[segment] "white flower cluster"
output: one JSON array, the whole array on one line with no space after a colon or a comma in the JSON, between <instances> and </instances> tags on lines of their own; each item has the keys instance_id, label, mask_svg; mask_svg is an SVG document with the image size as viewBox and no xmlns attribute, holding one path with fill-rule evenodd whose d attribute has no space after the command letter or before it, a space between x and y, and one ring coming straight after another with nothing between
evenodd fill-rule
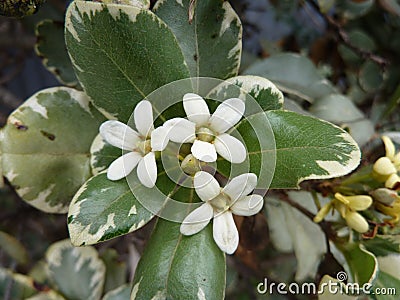
<instances>
[{"instance_id":1,"label":"white flower cluster","mask_svg":"<svg viewBox=\"0 0 400 300\"><path fill-rule=\"evenodd\" d=\"M237 124L243 116L245 109L245 104L240 98L231 98L224 101L218 106L214 113L210 114L206 101L200 95L189 93L183 96L183 106L188 118L175 118L168 120L160 127L154 128L152 107L150 101L144 100L137 104L134 111L134 121L137 131L119 121L113 120L107 121L100 126L100 134L106 142L127 152L112 162L107 171L107 177L111 180L118 180L128 176L137 166L137 175L140 182L148 188L154 187L157 179L157 173L156 152L163 151L169 142L192 144L190 156L205 163L215 162L218 155L232 163L242 163L248 154L243 143L226 132ZM232 214L247 216L253 215L259 212L263 205L263 197L259 195L249 195L257 185L257 175L250 173L246 173L233 178L223 189L212 175L204 171L197 171L193 178L193 184L196 192L204 203L185 218L180 229L183 235L192 235L200 231L213 219L213 236L216 243L222 251L231 254L237 249L239 238Z\"/></svg>"}]
</instances>

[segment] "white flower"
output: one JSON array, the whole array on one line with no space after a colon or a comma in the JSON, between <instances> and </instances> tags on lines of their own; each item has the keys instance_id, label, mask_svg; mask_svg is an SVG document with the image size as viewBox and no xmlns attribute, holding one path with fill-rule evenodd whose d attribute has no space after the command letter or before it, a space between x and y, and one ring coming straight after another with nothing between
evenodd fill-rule
<instances>
[{"instance_id":1,"label":"white flower","mask_svg":"<svg viewBox=\"0 0 400 300\"><path fill-rule=\"evenodd\" d=\"M164 150L168 142L167 131L165 127L159 127L154 130L153 121L153 115L151 103L147 99L138 103L134 111L134 122L138 132L126 125L118 121L113 120L104 122L100 127L100 133L103 139L108 143L121 149L129 151L111 163L108 169L107 174L108 179L113 180L118 180L127 176L137 165L137 174L138 178L143 185L150 188L154 187L157 177L157 168L155 156L155 151L160 151Z\"/></svg>"},{"instance_id":2,"label":"white flower","mask_svg":"<svg viewBox=\"0 0 400 300\"><path fill-rule=\"evenodd\" d=\"M243 216L248 216L256 214L263 208L263 197L260 195L247 195L256 188L257 180L257 176L252 173L245 173L234 178L222 189L216 179L208 173L203 171L198 171L194 177L194 186L197 194L204 203L199 207L192 211L183 221L180 228L181 233L185 235L192 235L197 233L207 226L212 217L213 219L213 236L216 243L220 249L228 254L232 254L236 250L239 240L239 235L232 214Z\"/></svg>"},{"instance_id":3,"label":"white flower","mask_svg":"<svg viewBox=\"0 0 400 300\"><path fill-rule=\"evenodd\" d=\"M203 98L196 94L189 93L184 95L183 100L183 105L188 119L176 118L166 121L163 125L169 129L169 139L174 142L179 143L193 143L191 149L191 153L198 159L205 162L214 162L217 158L217 153L227 160L233 163L240 163L244 161L246 157L246 150L242 142L225 132L232 128L241 119L245 110L245 104L240 98L231 98L224 101L218 106L215 112L211 116L207 104Z\"/></svg>"}]
</instances>

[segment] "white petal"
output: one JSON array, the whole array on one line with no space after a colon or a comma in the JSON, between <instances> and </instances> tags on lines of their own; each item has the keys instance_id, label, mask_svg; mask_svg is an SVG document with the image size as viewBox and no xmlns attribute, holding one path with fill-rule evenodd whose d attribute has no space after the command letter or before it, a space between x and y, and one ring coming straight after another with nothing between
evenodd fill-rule
<instances>
[{"instance_id":1,"label":"white petal","mask_svg":"<svg viewBox=\"0 0 400 300\"><path fill-rule=\"evenodd\" d=\"M193 156L202 161L207 162L213 162L217 160L217 153L214 145L210 143L198 140L195 140L191 148L191 153L192 151Z\"/></svg>"},{"instance_id":2,"label":"white petal","mask_svg":"<svg viewBox=\"0 0 400 300\"><path fill-rule=\"evenodd\" d=\"M194 187L197 194L200 198L202 201L206 201L210 200L214 198L218 195L220 194L221 190L220 186L216 179L210 174L206 172L202 171L200 171L195 174L194 179Z\"/></svg>"},{"instance_id":3,"label":"white petal","mask_svg":"<svg viewBox=\"0 0 400 300\"><path fill-rule=\"evenodd\" d=\"M153 115L152 106L150 102L146 100L143 100L138 103L135 108L134 113L134 121L137 129L141 135L145 137L149 136L153 129L154 131L153 120Z\"/></svg>"},{"instance_id":4,"label":"white petal","mask_svg":"<svg viewBox=\"0 0 400 300\"><path fill-rule=\"evenodd\" d=\"M249 196L243 197L237 200L230 208L233 213L237 215L244 216L249 216L257 214L262 208L264 203L262 195L258 195L254 194Z\"/></svg>"},{"instance_id":5,"label":"white petal","mask_svg":"<svg viewBox=\"0 0 400 300\"><path fill-rule=\"evenodd\" d=\"M152 131L151 136L151 147L153 151L161 151L165 149L167 145L169 140L168 135L168 129L164 127L161 126Z\"/></svg>"},{"instance_id":6,"label":"white petal","mask_svg":"<svg viewBox=\"0 0 400 300\"><path fill-rule=\"evenodd\" d=\"M209 122L211 128L218 133L222 133L226 131L240 121L243 115L245 110L245 103L241 99L237 98L232 98L224 101L218 106L216 110L210 118Z\"/></svg>"},{"instance_id":7,"label":"white petal","mask_svg":"<svg viewBox=\"0 0 400 300\"><path fill-rule=\"evenodd\" d=\"M223 188L222 192L226 194L234 201L247 195L256 187L257 183L257 176L253 173L245 173L235 177Z\"/></svg>"},{"instance_id":8,"label":"white petal","mask_svg":"<svg viewBox=\"0 0 400 300\"><path fill-rule=\"evenodd\" d=\"M174 118L167 121L163 124L163 127L167 129L167 133L170 140L177 143L182 143L193 142L195 138L195 132L196 124L186 119L180 118Z\"/></svg>"},{"instance_id":9,"label":"white petal","mask_svg":"<svg viewBox=\"0 0 400 300\"><path fill-rule=\"evenodd\" d=\"M217 153L227 160L233 163L242 163L246 158L247 151L244 145L236 138L228 134L224 133L216 137L214 143Z\"/></svg>"},{"instance_id":10,"label":"white petal","mask_svg":"<svg viewBox=\"0 0 400 300\"><path fill-rule=\"evenodd\" d=\"M228 254L234 253L237 248L239 240L239 235L231 212L227 211L223 213L214 217L213 224L213 236L214 240L220 249L224 252Z\"/></svg>"},{"instance_id":11,"label":"white petal","mask_svg":"<svg viewBox=\"0 0 400 300\"><path fill-rule=\"evenodd\" d=\"M191 212L183 221L183 222L180 227L180 232L185 235L192 235L197 233L207 226L207 225L213 216L213 209L211 205L207 203L204 203L199 207Z\"/></svg>"},{"instance_id":12,"label":"white petal","mask_svg":"<svg viewBox=\"0 0 400 300\"><path fill-rule=\"evenodd\" d=\"M102 124L101 125L99 130L102 137L106 142L112 145L121 149L128 150L133 150L136 146L136 145L140 140L138 133L131 128L125 124L114 120L110 120L112 121L107 121Z\"/></svg>"},{"instance_id":13,"label":"white petal","mask_svg":"<svg viewBox=\"0 0 400 300\"><path fill-rule=\"evenodd\" d=\"M144 156L142 160L141 159L138 165L137 172L137 173L139 181L145 186L149 188L150 188L154 187L157 177L157 167L154 153L150 152Z\"/></svg>"},{"instance_id":14,"label":"white petal","mask_svg":"<svg viewBox=\"0 0 400 300\"><path fill-rule=\"evenodd\" d=\"M207 123L210 117L210 116L209 110L207 104L204 99L200 96L196 94L192 93L188 93L184 95L183 99L183 103L184 109L189 120L193 122L198 126L203 125Z\"/></svg>"},{"instance_id":15,"label":"white petal","mask_svg":"<svg viewBox=\"0 0 400 300\"><path fill-rule=\"evenodd\" d=\"M111 180L118 180L125 177L136 167L138 163L142 158L142 157L139 153L135 152L129 152L113 161L109 167L107 173L107 178Z\"/></svg>"}]
</instances>

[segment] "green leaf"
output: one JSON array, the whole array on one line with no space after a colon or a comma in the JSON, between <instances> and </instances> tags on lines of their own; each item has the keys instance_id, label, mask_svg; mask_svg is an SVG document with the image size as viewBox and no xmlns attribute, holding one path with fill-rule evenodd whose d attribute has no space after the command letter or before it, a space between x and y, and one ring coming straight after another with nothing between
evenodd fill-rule
<instances>
[{"instance_id":1,"label":"green leaf","mask_svg":"<svg viewBox=\"0 0 400 300\"><path fill-rule=\"evenodd\" d=\"M241 40L242 36L242 28L240 20L228 1L203 0L195 2L194 9L193 19L190 23L188 13L191 6L191 0L159 0L154 7L155 14L162 19L169 27L176 37L190 71L191 77L211 77L225 79L237 75L240 63L242 44Z\"/></svg>"},{"instance_id":2,"label":"green leaf","mask_svg":"<svg viewBox=\"0 0 400 300\"><path fill-rule=\"evenodd\" d=\"M367 51L374 52L376 49L376 45L373 39L365 32L359 29L355 29L348 32L348 37L352 44L360 49ZM357 67L365 60L357 53L344 44L338 46L339 53L342 57L346 62L346 63L351 64Z\"/></svg>"},{"instance_id":3,"label":"green leaf","mask_svg":"<svg viewBox=\"0 0 400 300\"><path fill-rule=\"evenodd\" d=\"M28 258L28 253L24 246L14 237L2 231L0 231L0 249L1 249L16 261L20 264L24 264L28 263L29 257Z\"/></svg>"},{"instance_id":4,"label":"green leaf","mask_svg":"<svg viewBox=\"0 0 400 300\"><path fill-rule=\"evenodd\" d=\"M266 172L263 177L267 175L266 164L270 156L276 154L276 164L272 182L269 188L297 188L301 181L309 179L322 179L342 176L349 173L358 166L361 154L357 144L347 132L328 122L315 118L287 111L269 111L264 114L257 114L249 117L238 124L237 130L244 139L248 152L250 161L250 171L256 174ZM276 146L270 142L260 146L259 138L250 125L251 121L256 127L263 123L266 116L274 133ZM229 174L229 167L219 165L218 170L225 174ZM269 166L269 171L273 173L273 167Z\"/></svg>"},{"instance_id":5,"label":"green leaf","mask_svg":"<svg viewBox=\"0 0 400 300\"><path fill-rule=\"evenodd\" d=\"M343 95L339 94L331 94L316 101L309 109L312 114L317 117L331 122L338 123L350 122L358 120L365 118L364 114L359 110L349 98Z\"/></svg>"},{"instance_id":6,"label":"green leaf","mask_svg":"<svg viewBox=\"0 0 400 300\"><path fill-rule=\"evenodd\" d=\"M382 86L383 82L383 76L381 68L375 63L370 61L366 61L361 67L359 74L359 83L363 90L367 92L373 92L377 90Z\"/></svg>"},{"instance_id":7,"label":"green leaf","mask_svg":"<svg viewBox=\"0 0 400 300\"><path fill-rule=\"evenodd\" d=\"M66 49L64 37L64 27L63 23L50 20L44 20L36 25L36 32L37 42L35 46L35 50L38 56L41 57L44 65L49 71L53 73L60 82L68 86L75 87L79 85Z\"/></svg>"},{"instance_id":8,"label":"green leaf","mask_svg":"<svg viewBox=\"0 0 400 300\"><path fill-rule=\"evenodd\" d=\"M365 116L354 104L348 97L338 94L333 94L326 96L313 103L310 109L314 116L336 124L343 128L347 128L350 134L360 146L362 146L371 139L372 136L375 132L373 123L368 119Z\"/></svg>"},{"instance_id":9,"label":"green leaf","mask_svg":"<svg viewBox=\"0 0 400 300\"><path fill-rule=\"evenodd\" d=\"M260 62L257 62L248 68L244 73L248 75L257 75L267 78L277 85L282 91L296 95L311 102L319 98L336 92L336 90L331 83L318 73L318 71L311 61L307 58L298 54L288 53L280 53L282 54L273 55L266 59Z\"/></svg>"},{"instance_id":10,"label":"green leaf","mask_svg":"<svg viewBox=\"0 0 400 300\"><path fill-rule=\"evenodd\" d=\"M232 97L237 97L247 102L246 103L246 115L247 115L261 111L282 109L284 98L282 93L272 82L265 78L257 76L245 75L247 76L238 76L229 79L220 84L212 90L207 97L211 99L226 99ZM257 111L252 112L248 105L252 108L251 103L246 99L251 96L259 105L261 109Z\"/></svg>"},{"instance_id":11,"label":"green leaf","mask_svg":"<svg viewBox=\"0 0 400 300\"><path fill-rule=\"evenodd\" d=\"M66 18L66 39L67 47L79 80L87 94L91 97L96 107L110 118L114 117L123 122L128 120L136 104L154 90L168 83L191 76L177 41L170 29L155 15L149 11L132 6L113 4L106 5L99 3L80 1L74 1L68 8Z\"/></svg>"},{"instance_id":12,"label":"green leaf","mask_svg":"<svg viewBox=\"0 0 400 300\"><path fill-rule=\"evenodd\" d=\"M102 300L126 300L130 298L131 290L132 288L130 284L126 284L124 285L119 287L105 294Z\"/></svg>"},{"instance_id":13,"label":"green leaf","mask_svg":"<svg viewBox=\"0 0 400 300\"><path fill-rule=\"evenodd\" d=\"M47 271L47 265L44 259L41 259L34 264L29 271L28 276L32 278L35 282L44 285L48 285L48 280L49 282Z\"/></svg>"},{"instance_id":14,"label":"green leaf","mask_svg":"<svg viewBox=\"0 0 400 300\"><path fill-rule=\"evenodd\" d=\"M370 10L373 5L375 1L374 0L356 1L341 0L337 0L336 3L336 7L337 9L345 18L352 19L359 17L365 14Z\"/></svg>"},{"instance_id":15,"label":"green leaf","mask_svg":"<svg viewBox=\"0 0 400 300\"><path fill-rule=\"evenodd\" d=\"M351 272L353 276L354 282L362 285L366 283L372 283L375 279L378 273L378 263L376 257L370 252L366 250L364 246L360 244L355 243L347 246L343 249L341 249L344 255L349 266Z\"/></svg>"},{"instance_id":16,"label":"green leaf","mask_svg":"<svg viewBox=\"0 0 400 300\"><path fill-rule=\"evenodd\" d=\"M95 300L101 298L105 276L105 267L96 250L92 247L84 247L76 248L72 246L70 240L64 240L55 243L49 247L46 253L46 260L48 265L49 275L55 286L67 299L86 300Z\"/></svg>"},{"instance_id":17,"label":"green leaf","mask_svg":"<svg viewBox=\"0 0 400 300\"><path fill-rule=\"evenodd\" d=\"M269 188L274 176L274 172L277 157L275 149L276 147L273 128L272 128L267 114L263 112L259 112L258 114L253 114L244 118L230 134L243 142L247 149L248 159L240 164L231 164L222 159L218 160L217 170L227 178L230 178L245 173L251 172L256 174L258 178L257 188L261 189L265 189ZM248 107L246 103L246 114Z\"/></svg>"},{"instance_id":18,"label":"green leaf","mask_svg":"<svg viewBox=\"0 0 400 300\"><path fill-rule=\"evenodd\" d=\"M68 226L71 240L74 245L86 245L93 244L119 236L134 231L143 226L155 216L140 203L134 196L126 180L112 181L107 178L105 171L89 179L79 190L74 197L69 208L68 219ZM137 180L137 188L143 187Z\"/></svg>"},{"instance_id":19,"label":"green leaf","mask_svg":"<svg viewBox=\"0 0 400 300\"><path fill-rule=\"evenodd\" d=\"M67 211L70 200L77 190L91 175L89 159L89 151L91 143L98 132L99 126L104 119L89 103L89 98L82 92L67 87L56 87L40 91L34 95L9 116L6 127L2 130L1 144L3 155L3 171L5 176L15 188L18 194L31 205L46 212L57 213L63 213Z\"/></svg>"},{"instance_id":20,"label":"green leaf","mask_svg":"<svg viewBox=\"0 0 400 300\"><path fill-rule=\"evenodd\" d=\"M121 261L118 256L118 252L114 249L108 248L101 254L101 258L105 264L106 268L106 276L104 288L104 292L110 291L126 283L127 271L127 264L125 261Z\"/></svg>"},{"instance_id":21,"label":"green leaf","mask_svg":"<svg viewBox=\"0 0 400 300\"><path fill-rule=\"evenodd\" d=\"M212 234L212 225L210 224L204 229L198 233L192 236L181 236L179 229L181 224L159 219L136 270L131 297L131 299L138 299L142 300L153 299L183 299L187 300L196 299L214 299L212 300L224 299L225 281L225 257L214 242Z\"/></svg>"},{"instance_id":22,"label":"green leaf","mask_svg":"<svg viewBox=\"0 0 400 300\"><path fill-rule=\"evenodd\" d=\"M373 238L374 239L365 240L364 239L363 244L367 250L373 253L377 256L384 256L395 253L400 253L400 241L398 236L384 235L378 235Z\"/></svg>"},{"instance_id":23,"label":"green leaf","mask_svg":"<svg viewBox=\"0 0 400 300\"><path fill-rule=\"evenodd\" d=\"M30 296L34 295L37 291L33 284L33 280L30 278L21 274L17 274L7 269L0 267L0 299L5 299L6 293L10 299L17 300L21 300L25 299Z\"/></svg>"}]
</instances>

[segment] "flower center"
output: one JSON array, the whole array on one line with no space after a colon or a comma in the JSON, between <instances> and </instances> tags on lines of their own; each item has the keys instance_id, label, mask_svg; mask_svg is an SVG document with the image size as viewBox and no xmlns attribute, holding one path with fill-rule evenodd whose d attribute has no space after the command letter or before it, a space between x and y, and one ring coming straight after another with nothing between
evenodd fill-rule
<instances>
[{"instance_id":1,"label":"flower center","mask_svg":"<svg viewBox=\"0 0 400 300\"><path fill-rule=\"evenodd\" d=\"M136 150L137 150L144 156L150 152L151 152L152 148L151 147L151 140L149 139L147 139L140 142L138 142Z\"/></svg>"},{"instance_id":2,"label":"flower center","mask_svg":"<svg viewBox=\"0 0 400 300\"><path fill-rule=\"evenodd\" d=\"M185 173L189 175L193 175L197 172L201 170L201 166L200 161L195 158L192 154L188 154L183 160L181 164L181 167Z\"/></svg>"},{"instance_id":3,"label":"flower center","mask_svg":"<svg viewBox=\"0 0 400 300\"><path fill-rule=\"evenodd\" d=\"M223 193L220 193L219 195L214 198L210 200L210 203L217 212L221 212L225 211L229 209L231 200L229 196Z\"/></svg>"},{"instance_id":4,"label":"flower center","mask_svg":"<svg viewBox=\"0 0 400 300\"><path fill-rule=\"evenodd\" d=\"M200 140L206 142L212 142L215 138L214 132L208 128L206 127L201 127L197 130L196 135L196 137Z\"/></svg>"}]
</instances>

